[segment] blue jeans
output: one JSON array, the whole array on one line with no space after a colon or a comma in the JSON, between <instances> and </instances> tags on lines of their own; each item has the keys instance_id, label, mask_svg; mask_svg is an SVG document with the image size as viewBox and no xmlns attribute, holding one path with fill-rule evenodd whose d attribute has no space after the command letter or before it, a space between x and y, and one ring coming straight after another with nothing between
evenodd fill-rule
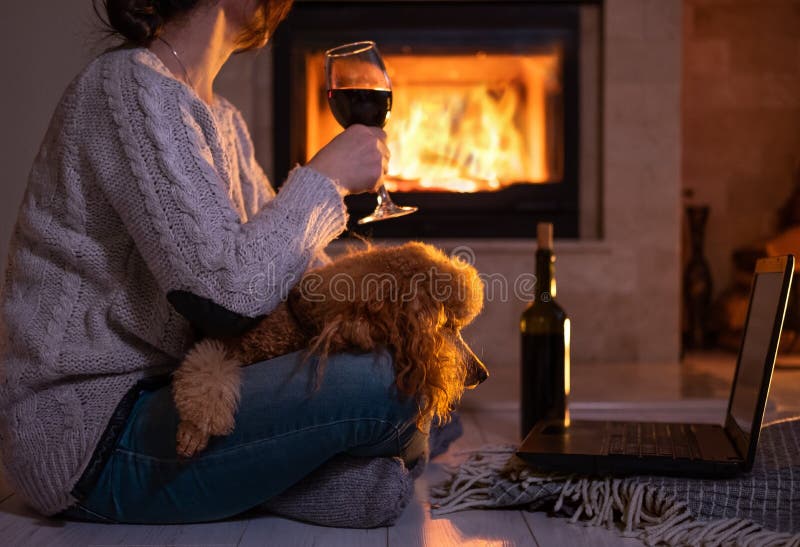
<instances>
[{"instance_id":1,"label":"blue jeans","mask_svg":"<svg viewBox=\"0 0 800 547\"><path fill-rule=\"evenodd\" d=\"M97 522L162 524L202 522L228 518L253 508L290 487L334 456L344 453L363 457L400 456L410 464L423 454L427 444L427 434L416 427L417 401L399 396L394 385L395 376L391 359L387 354L340 354L329 357L319 391L313 391L314 360L300 365L299 352L244 367L242 375L241 399L233 434L212 438L205 450L187 460L176 456L176 430L179 419L171 394L171 385L140 393L97 480L85 497L60 515Z\"/></svg>"}]
</instances>

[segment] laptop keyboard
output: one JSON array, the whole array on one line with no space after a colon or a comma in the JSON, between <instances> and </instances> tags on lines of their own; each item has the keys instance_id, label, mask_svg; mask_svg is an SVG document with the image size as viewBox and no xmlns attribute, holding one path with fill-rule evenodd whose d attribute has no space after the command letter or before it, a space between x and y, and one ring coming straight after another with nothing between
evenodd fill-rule
<instances>
[{"instance_id":1,"label":"laptop keyboard","mask_svg":"<svg viewBox=\"0 0 800 547\"><path fill-rule=\"evenodd\" d=\"M611 422L609 426L609 441L608 454L614 454L636 456L656 456L685 459L700 459L700 451L690 425L682 424L652 423L633 423Z\"/></svg>"}]
</instances>

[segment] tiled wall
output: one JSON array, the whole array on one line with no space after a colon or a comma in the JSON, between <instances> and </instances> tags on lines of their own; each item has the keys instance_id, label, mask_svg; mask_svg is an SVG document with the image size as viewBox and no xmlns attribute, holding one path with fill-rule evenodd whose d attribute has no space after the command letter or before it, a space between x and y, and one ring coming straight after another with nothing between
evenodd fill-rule
<instances>
[{"instance_id":1,"label":"tiled wall","mask_svg":"<svg viewBox=\"0 0 800 547\"><path fill-rule=\"evenodd\" d=\"M792 187L792 172L800 158L800 3L796 0L685 0L684 16L683 171L684 186L695 191L695 200L712 205L708 224L706 253L710 262L716 294L730 282L731 250L743 245L759 244L774 234L775 213L788 197Z\"/></svg>"},{"instance_id":2,"label":"tiled wall","mask_svg":"<svg viewBox=\"0 0 800 547\"><path fill-rule=\"evenodd\" d=\"M677 359L679 348L679 288L681 123L680 118L682 4L681 0L607 0L605 4L605 95L604 140L605 160L604 183L606 240L618 254L617 260L630 264L630 292L620 299L627 312L612 329L622 328L634 332L635 342L621 352L624 357L640 361L665 361ZM613 358L613 348L607 346L601 359Z\"/></svg>"},{"instance_id":3,"label":"tiled wall","mask_svg":"<svg viewBox=\"0 0 800 547\"><path fill-rule=\"evenodd\" d=\"M607 0L605 7L603 103L604 118L600 202L602 240L557 241L559 298L573 320L573 358L580 362L677 362L679 347L679 286L681 123L680 105L682 22L682 0ZM502 404L516 398L519 355L518 318L526 303L514 298L493 300L464 335L493 371L493 379L468 396L480 405ZM263 164L270 165L272 130L266 99L271 83L263 77L270 57L262 54L260 58L241 58L221 80L226 94L246 111ZM480 272L513 281L522 273L534 271L535 226L532 218L531 241L435 241L448 250L460 245L473 249ZM256 83L243 88L236 72Z\"/></svg>"}]
</instances>

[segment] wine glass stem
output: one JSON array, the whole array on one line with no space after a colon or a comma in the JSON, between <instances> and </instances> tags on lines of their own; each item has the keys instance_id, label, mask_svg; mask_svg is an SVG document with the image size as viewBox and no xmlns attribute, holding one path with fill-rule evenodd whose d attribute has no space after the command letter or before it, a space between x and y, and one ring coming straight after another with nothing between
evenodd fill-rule
<instances>
[{"instance_id":1,"label":"wine glass stem","mask_svg":"<svg viewBox=\"0 0 800 547\"><path fill-rule=\"evenodd\" d=\"M381 184L377 192L377 198L379 207L385 204L389 205L393 203L388 192L384 184Z\"/></svg>"}]
</instances>

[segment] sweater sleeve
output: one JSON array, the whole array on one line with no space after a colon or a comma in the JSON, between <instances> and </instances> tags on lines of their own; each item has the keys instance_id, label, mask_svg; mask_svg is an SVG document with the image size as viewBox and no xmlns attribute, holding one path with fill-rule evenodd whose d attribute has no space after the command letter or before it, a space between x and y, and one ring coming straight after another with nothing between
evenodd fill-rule
<instances>
[{"instance_id":1,"label":"sweater sleeve","mask_svg":"<svg viewBox=\"0 0 800 547\"><path fill-rule=\"evenodd\" d=\"M237 133L242 159L242 184L247 186L245 199L248 212L259 210L275 197L275 193L268 178L255 158L254 147L246 124L240 111L225 99L220 99L226 103L226 108L230 109L233 115L234 126ZM316 268L331 264L332 260L323 248L310 261L309 268Z\"/></svg>"},{"instance_id":2,"label":"sweater sleeve","mask_svg":"<svg viewBox=\"0 0 800 547\"><path fill-rule=\"evenodd\" d=\"M254 146L246 123L240 111L225 99L219 98L230 112L239 148L241 170L240 171L246 209L249 217L253 215L275 197L275 192L267 176L256 159Z\"/></svg>"},{"instance_id":3,"label":"sweater sleeve","mask_svg":"<svg viewBox=\"0 0 800 547\"><path fill-rule=\"evenodd\" d=\"M119 176L100 177L105 195L121 218L146 263L164 292L186 292L208 300L236 314L253 317L267 313L275 307L304 272L312 258L344 230L347 216L342 198L331 180L309 168L299 167L292 171L278 194L245 223L241 222L226 192L229 173L210 111L179 88L172 89L167 78L156 78L150 69L136 64L108 63L104 68L103 88L117 138L107 146L119 146L123 165L116 169ZM110 157L107 149L102 156Z\"/></svg>"}]
</instances>

